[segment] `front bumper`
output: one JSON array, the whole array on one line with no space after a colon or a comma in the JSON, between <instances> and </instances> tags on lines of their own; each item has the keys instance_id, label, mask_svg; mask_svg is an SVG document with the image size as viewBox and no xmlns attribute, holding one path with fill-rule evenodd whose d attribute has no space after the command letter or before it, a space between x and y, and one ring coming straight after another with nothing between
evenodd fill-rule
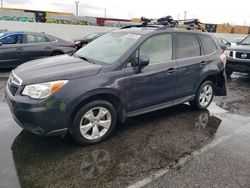
<instances>
[{"instance_id":1,"label":"front bumper","mask_svg":"<svg viewBox=\"0 0 250 188\"><path fill-rule=\"evenodd\" d=\"M227 70L239 72L250 73L250 59L239 59L228 57L226 67Z\"/></svg>"},{"instance_id":2,"label":"front bumper","mask_svg":"<svg viewBox=\"0 0 250 188\"><path fill-rule=\"evenodd\" d=\"M28 97L19 95L13 96L9 90L6 84L5 91L5 97L13 117L16 122L23 128L35 134L40 135L55 135L64 134L68 132L68 127L69 119L66 113L65 109L61 108L61 104L54 98L49 99L45 100L34 100Z\"/></svg>"}]
</instances>

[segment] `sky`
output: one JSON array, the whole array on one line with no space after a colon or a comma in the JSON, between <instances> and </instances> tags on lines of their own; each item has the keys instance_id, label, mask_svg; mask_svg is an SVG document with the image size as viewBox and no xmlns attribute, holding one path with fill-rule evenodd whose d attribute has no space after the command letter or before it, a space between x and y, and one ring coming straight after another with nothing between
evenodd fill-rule
<instances>
[{"instance_id":1,"label":"sky","mask_svg":"<svg viewBox=\"0 0 250 188\"><path fill-rule=\"evenodd\" d=\"M217 23L215 24L227 23L241 25L246 25L250 26L250 0L238 0L235 2L231 0L206 0L208 1L196 0L146 0L143 1L139 0L77 0L79 3L79 15L82 16L104 17L106 8L106 17L130 19L133 18L139 18L143 16L150 18L158 18L169 15L173 16L174 19L183 19L185 10L187 13L187 18L197 18L204 23ZM5 8L19 8L36 10L51 11L68 12L75 13L75 0L2 0Z\"/></svg>"}]
</instances>

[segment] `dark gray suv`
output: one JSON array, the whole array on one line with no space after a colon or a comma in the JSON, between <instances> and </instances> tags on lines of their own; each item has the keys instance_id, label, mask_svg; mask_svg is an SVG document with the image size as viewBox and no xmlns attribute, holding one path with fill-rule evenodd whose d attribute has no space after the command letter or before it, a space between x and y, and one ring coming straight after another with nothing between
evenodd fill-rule
<instances>
[{"instance_id":1,"label":"dark gray suv","mask_svg":"<svg viewBox=\"0 0 250 188\"><path fill-rule=\"evenodd\" d=\"M204 109L208 107L213 99L214 95L226 95L226 85L224 69L225 58L214 37L205 32L160 26L143 25L109 32L95 40L81 49L73 55L64 55L37 60L26 63L13 70L9 78L6 88L6 98L14 118L21 127L39 135L55 135L69 133L80 144L91 144L96 143L106 138L112 133L118 122L124 122L127 117L131 117L179 104L189 102L194 109Z\"/></svg>"}]
</instances>

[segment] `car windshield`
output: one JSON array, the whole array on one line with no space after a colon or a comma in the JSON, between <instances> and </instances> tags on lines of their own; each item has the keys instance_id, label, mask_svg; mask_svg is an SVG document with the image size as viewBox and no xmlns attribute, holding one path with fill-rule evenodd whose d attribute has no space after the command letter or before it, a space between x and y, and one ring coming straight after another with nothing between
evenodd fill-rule
<instances>
[{"instance_id":1,"label":"car windshield","mask_svg":"<svg viewBox=\"0 0 250 188\"><path fill-rule=\"evenodd\" d=\"M98 38L92 42L85 46L75 53L75 55L81 58L90 59L95 62L102 62L107 64L111 64L117 61L132 45L136 43L136 42L140 37L140 35L124 33L116 32L112 32L104 35Z\"/></svg>"},{"instance_id":2,"label":"car windshield","mask_svg":"<svg viewBox=\"0 0 250 188\"><path fill-rule=\"evenodd\" d=\"M241 45L250 45L250 36L246 37L243 41L242 39Z\"/></svg>"}]
</instances>

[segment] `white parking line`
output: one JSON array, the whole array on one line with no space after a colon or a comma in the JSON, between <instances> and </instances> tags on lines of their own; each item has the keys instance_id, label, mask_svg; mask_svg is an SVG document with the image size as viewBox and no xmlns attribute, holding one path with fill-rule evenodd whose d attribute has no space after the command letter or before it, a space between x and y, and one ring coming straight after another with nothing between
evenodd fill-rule
<instances>
[{"instance_id":1,"label":"white parking line","mask_svg":"<svg viewBox=\"0 0 250 188\"><path fill-rule=\"evenodd\" d=\"M231 138L238 133L250 127L250 123L249 122L246 126L240 129L234 133L227 136L223 136L213 141L209 144L200 149L200 150L192 152L191 154L187 156L180 159L173 167L176 167L184 165L190 158L198 156L209 150L213 148L219 144ZM160 170L154 173L153 173L147 177L127 187L130 188L139 188L144 186L157 179L162 176L166 174L170 171L170 168L168 167L165 168Z\"/></svg>"}]
</instances>

